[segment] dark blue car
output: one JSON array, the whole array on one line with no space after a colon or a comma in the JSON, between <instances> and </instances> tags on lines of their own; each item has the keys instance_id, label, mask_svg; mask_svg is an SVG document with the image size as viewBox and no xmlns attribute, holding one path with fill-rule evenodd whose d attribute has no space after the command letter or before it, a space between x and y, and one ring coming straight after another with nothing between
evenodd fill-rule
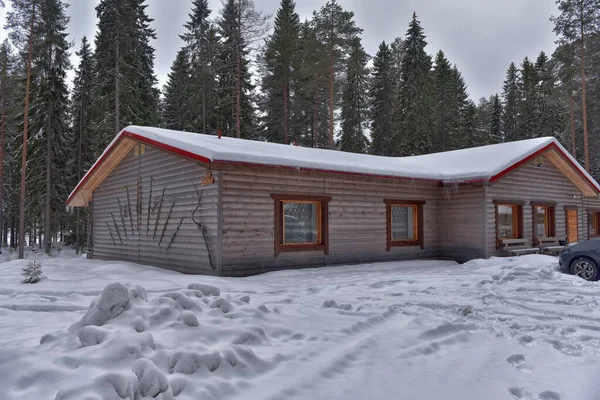
<instances>
[{"instance_id":1,"label":"dark blue car","mask_svg":"<svg viewBox=\"0 0 600 400\"><path fill-rule=\"evenodd\" d=\"M559 264L561 271L578 276L588 281L596 281L600 279L600 240L587 240L569 245L562 251L559 257Z\"/></svg>"}]
</instances>

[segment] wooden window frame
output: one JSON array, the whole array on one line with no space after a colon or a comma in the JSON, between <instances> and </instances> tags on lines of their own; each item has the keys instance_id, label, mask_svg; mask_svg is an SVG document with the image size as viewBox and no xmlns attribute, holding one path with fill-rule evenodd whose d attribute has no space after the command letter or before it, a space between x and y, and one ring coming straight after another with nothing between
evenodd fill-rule
<instances>
[{"instance_id":1,"label":"wooden window frame","mask_svg":"<svg viewBox=\"0 0 600 400\"><path fill-rule=\"evenodd\" d=\"M538 243L541 239L552 238L556 238L556 203L548 202L531 202L532 210L532 234L533 232L534 243ZM545 215L545 236L538 236L536 230L536 222L538 213L537 208L543 208L546 210Z\"/></svg>"},{"instance_id":2,"label":"wooden window frame","mask_svg":"<svg viewBox=\"0 0 600 400\"><path fill-rule=\"evenodd\" d=\"M275 213L274 240L274 256L277 257L280 253L287 252L310 251L323 251L327 256L329 253L329 215L328 210L331 197L327 196L317 196L301 194L272 194L271 196L274 201ZM318 241L313 243L284 243L284 220L283 207L284 203L318 204L317 211L318 237Z\"/></svg>"},{"instance_id":3,"label":"wooden window frame","mask_svg":"<svg viewBox=\"0 0 600 400\"><path fill-rule=\"evenodd\" d=\"M424 248L424 224L423 209L426 202L427 201L421 200L383 199L386 206L386 249L389 253L392 247L417 247ZM413 225L416 227L417 239L392 240L392 206L410 207L415 207L417 212L413 214Z\"/></svg>"},{"instance_id":4,"label":"wooden window frame","mask_svg":"<svg viewBox=\"0 0 600 400\"><path fill-rule=\"evenodd\" d=\"M504 200L500 199L498 200L493 200L495 207L495 233L497 245L497 249L500 249L504 247L503 240L524 239L523 218L523 207L526 201L516 200ZM499 214L498 210L499 206L508 206L512 207L517 210L516 214L513 210L513 231L517 233L512 238L500 238L499 233L500 229L499 228Z\"/></svg>"},{"instance_id":5,"label":"wooden window frame","mask_svg":"<svg viewBox=\"0 0 600 400\"><path fill-rule=\"evenodd\" d=\"M596 238L600 237L600 209L588 209L588 237L591 238ZM596 228L594 231L593 222L597 223L596 224Z\"/></svg>"}]
</instances>

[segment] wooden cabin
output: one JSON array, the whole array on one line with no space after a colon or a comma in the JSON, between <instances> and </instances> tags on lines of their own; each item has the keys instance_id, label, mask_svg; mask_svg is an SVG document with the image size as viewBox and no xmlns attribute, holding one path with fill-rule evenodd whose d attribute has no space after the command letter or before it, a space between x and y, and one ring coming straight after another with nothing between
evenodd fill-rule
<instances>
[{"instance_id":1,"label":"wooden cabin","mask_svg":"<svg viewBox=\"0 0 600 400\"><path fill-rule=\"evenodd\" d=\"M412 259L453 259L458 261L502 255L556 250L566 242L574 242L600 233L600 186L554 138L541 138L420 156L395 158L333 151L136 126L131 126L120 132L70 195L68 206L90 208L89 257L143 263L195 274L242 276L289 268Z\"/></svg>"}]
</instances>

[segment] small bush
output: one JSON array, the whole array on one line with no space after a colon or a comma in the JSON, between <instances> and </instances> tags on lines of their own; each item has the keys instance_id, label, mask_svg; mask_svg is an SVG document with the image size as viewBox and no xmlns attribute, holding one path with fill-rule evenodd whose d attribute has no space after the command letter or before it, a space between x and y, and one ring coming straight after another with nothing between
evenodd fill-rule
<instances>
[{"instance_id":1,"label":"small bush","mask_svg":"<svg viewBox=\"0 0 600 400\"><path fill-rule=\"evenodd\" d=\"M472 306L467 306L459 310L459 313L463 315L462 316L466 317L470 315L474 312L474 310Z\"/></svg>"},{"instance_id":2,"label":"small bush","mask_svg":"<svg viewBox=\"0 0 600 400\"><path fill-rule=\"evenodd\" d=\"M38 282L41 278L42 274L42 264L37 262L35 260L28 263L26 267L24 267L22 271L22 275L24 276L23 283L33 284Z\"/></svg>"}]
</instances>

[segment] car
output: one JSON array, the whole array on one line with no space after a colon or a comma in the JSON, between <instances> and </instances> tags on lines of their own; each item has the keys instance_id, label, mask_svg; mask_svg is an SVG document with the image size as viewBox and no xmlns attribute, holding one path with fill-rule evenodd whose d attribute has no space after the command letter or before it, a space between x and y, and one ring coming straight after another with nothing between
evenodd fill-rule
<instances>
[{"instance_id":1,"label":"car","mask_svg":"<svg viewBox=\"0 0 600 400\"><path fill-rule=\"evenodd\" d=\"M587 240L567 245L561 252L559 256L559 269L563 272L578 276L588 281L598 281L600 278L600 240Z\"/></svg>"}]
</instances>

